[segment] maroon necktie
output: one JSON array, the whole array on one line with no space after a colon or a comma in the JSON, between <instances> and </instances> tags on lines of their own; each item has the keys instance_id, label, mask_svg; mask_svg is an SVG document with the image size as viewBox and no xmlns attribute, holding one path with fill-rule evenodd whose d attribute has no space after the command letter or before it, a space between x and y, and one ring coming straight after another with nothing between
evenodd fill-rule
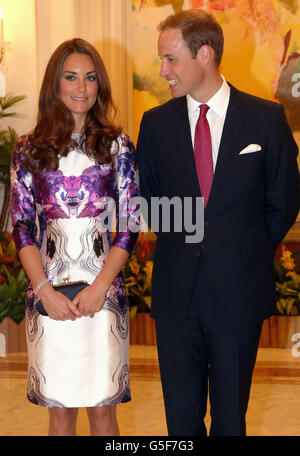
<instances>
[{"instance_id":1,"label":"maroon necktie","mask_svg":"<svg viewBox=\"0 0 300 456\"><path fill-rule=\"evenodd\" d=\"M202 197L204 197L204 207L206 207L208 200L210 192L213 179L213 169L212 150L210 128L206 116L208 110L210 109L208 105L202 104L200 107L200 114L196 125L194 143L194 153L197 173Z\"/></svg>"}]
</instances>

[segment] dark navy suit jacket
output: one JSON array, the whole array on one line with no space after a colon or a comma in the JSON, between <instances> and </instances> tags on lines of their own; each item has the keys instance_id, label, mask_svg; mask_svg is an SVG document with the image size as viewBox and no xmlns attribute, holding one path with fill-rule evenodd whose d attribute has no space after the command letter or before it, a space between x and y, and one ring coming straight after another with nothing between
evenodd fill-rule
<instances>
[{"instance_id":1,"label":"dark navy suit jacket","mask_svg":"<svg viewBox=\"0 0 300 456\"><path fill-rule=\"evenodd\" d=\"M222 135L211 192L205 213L203 248L201 243L185 243L185 236L190 234L184 230L179 234L172 225L169 233L158 230L157 235L152 282L152 317L157 318L178 321L185 317L193 296L199 263L201 263L203 293L207 302L207 311L216 315L224 324L233 325L249 324L255 320L261 320L273 314L275 309L274 252L296 219L299 209L299 175L296 158L298 150L287 122L281 105L246 94L231 86L230 98ZM187 108L186 97L173 99L162 105L145 112L141 124L137 147L142 195L150 205L151 197L200 197L200 189L196 172ZM239 154L249 144L261 145L261 150L253 153Z\"/></svg>"}]
</instances>

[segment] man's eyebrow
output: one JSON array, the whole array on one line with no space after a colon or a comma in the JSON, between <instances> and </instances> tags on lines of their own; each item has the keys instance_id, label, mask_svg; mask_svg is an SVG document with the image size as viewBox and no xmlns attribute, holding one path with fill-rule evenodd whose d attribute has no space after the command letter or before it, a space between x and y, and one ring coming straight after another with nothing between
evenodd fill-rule
<instances>
[{"instance_id":1,"label":"man's eyebrow","mask_svg":"<svg viewBox=\"0 0 300 456\"><path fill-rule=\"evenodd\" d=\"M170 57L174 57L174 55L172 54L164 54L163 56L159 56L159 58L164 58L165 57L169 58Z\"/></svg>"}]
</instances>

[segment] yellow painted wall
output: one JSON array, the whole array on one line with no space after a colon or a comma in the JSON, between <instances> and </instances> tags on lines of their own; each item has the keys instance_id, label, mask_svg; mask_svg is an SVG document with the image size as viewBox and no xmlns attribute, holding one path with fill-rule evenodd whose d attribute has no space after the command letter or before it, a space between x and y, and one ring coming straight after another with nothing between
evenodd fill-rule
<instances>
[{"instance_id":1,"label":"yellow painted wall","mask_svg":"<svg viewBox=\"0 0 300 456\"><path fill-rule=\"evenodd\" d=\"M159 62L157 58L157 40L158 34L156 28L160 21L176 11L191 8L203 8L214 14L224 30L225 47L221 67L221 71L228 81L240 89L260 97L276 101L276 91L281 72L286 62L282 66L282 59L284 52L284 37L291 30L291 38L287 51L287 57L291 56L295 51L300 52L300 2L285 0L186 0L181 1L169 0L132 0L133 9L134 63L135 79L139 82L135 85L134 96L134 134L136 139L143 110L148 109L165 101L170 97L170 92L164 81L159 76ZM300 127L292 129L299 145ZM292 83L285 81L287 91L291 92Z\"/></svg>"},{"instance_id":2,"label":"yellow painted wall","mask_svg":"<svg viewBox=\"0 0 300 456\"><path fill-rule=\"evenodd\" d=\"M18 95L26 95L27 99L15 107L21 117L14 119L8 118L2 121L2 126L11 125L16 129L19 134L25 133L33 127L36 115L36 105L38 89L37 60L36 32L35 11L35 0L0 0L0 7L3 11L4 37L5 41L10 42L10 51L6 53L6 71L5 71L7 90L7 94Z\"/></svg>"}]
</instances>

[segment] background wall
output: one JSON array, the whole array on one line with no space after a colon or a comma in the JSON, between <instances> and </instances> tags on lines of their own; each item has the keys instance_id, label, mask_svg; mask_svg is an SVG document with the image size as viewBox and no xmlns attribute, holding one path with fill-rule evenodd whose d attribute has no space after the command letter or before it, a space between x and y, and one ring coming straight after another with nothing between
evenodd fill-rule
<instances>
[{"instance_id":1,"label":"background wall","mask_svg":"<svg viewBox=\"0 0 300 456\"><path fill-rule=\"evenodd\" d=\"M293 0L132 0L133 9L132 14L134 65L134 83L133 104L134 122L133 139L137 138L139 125L143 112L169 99L170 95L168 84L159 77L160 61L157 56L157 24L169 15L190 8L203 8L214 14L223 28L225 44L221 67L221 71L225 78L238 88L263 98L282 103L296 141L300 147L300 87L295 91L296 82L292 80L293 75L298 74L300 79L300 2ZM298 220L287 236L289 240L300 241L300 215ZM300 153L297 159L300 167Z\"/></svg>"},{"instance_id":2,"label":"background wall","mask_svg":"<svg viewBox=\"0 0 300 456\"><path fill-rule=\"evenodd\" d=\"M6 63L1 69L6 73L7 89L7 94L19 95L26 95L26 100L18 105L19 118L5 120L2 125L11 125L16 129L19 135L26 133L35 125L38 95L45 68L51 54L60 43L67 39L75 37L81 37L91 42L101 54L109 74L112 86L113 96L119 111L118 120L127 132L132 135L133 124L132 111L132 83L131 26L131 0L0 0L0 7L3 11L5 41L9 42L10 49L6 54Z\"/></svg>"},{"instance_id":3,"label":"background wall","mask_svg":"<svg viewBox=\"0 0 300 456\"><path fill-rule=\"evenodd\" d=\"M110 77L114 98L119 109L119 121L136 142L140 118L145 110L167 100L170 96L168 85L158 76L160 63L157 57L157 24L170 13L193 7L203 7L214 13L224 29L225 47L221 70L227 79L241 89L265 98L283 102L296 139L300 143L300 98L296 99L291 96L291 74L300 71L300 7L297 2L285 0L64 0L0 0L0 7L3 11L5 40L9 43L10 49L6 54L6 69L7 90L8 94L24 94L28 98L18 106L19 118L6 120L22 135L35 125L39 89L47 61L54 50L62 41L77 36L89 40L102 55ZM134 77L134 92L132 85L132 73Z\"/></svg>"},{"instance_id":4,"label":"background wall","mask_svg":"<svg viewBox=\"0 0 300 456\"><path fill-rule=\"evenodd\" d=\"M4 71L6 78L7 90L7 94L20 95L26 95L26 100L19 104L17 108L19 115L19 119L8 119L3 121L2 125L11 125L21 134L29 130L33 125L33 119L35 115L38 89L37 54L36 25L35 4L35 0L26 0L23 2L19 0L0 0L0 7L3 11L4 19L4 35L5 41L9 42L10 49L5 56L5 66Z\"/></svg>"},{"instance_id":5,"label":"background wall","mask_svg":"<svg viewBox=\"0 0 300 456\"><path fill-rule=\"evenodd\" d=\"M47 61L54 50L62 41L77 36L90 41L98 50L102 56L111 81L113 96L119 111L118 121L136 142L141 117L144 111L168 99L170 95L168 85L159 76L160 61L157 57L157 24L170 14L188 8L204 8L214 13L223 27L225 38L225 47L221 70L227 79L239 88L259 96L283 103L296 140L300 146L300 98L292 97L292 75L300 71L300 6L295 0L0 0L0 6L4 15L4 34L10 48L0 69L6 73L7 94L26 95L26 99L16 106L19 117L5 119L0 126L12 125L20 136L35 126L39 90ZM300 239L300 220L289 234L294 241Z\"/></svg>"},{"instance_id":6,"label":"background wall","mask_svg":"<svg viewBox=\"0 0 300 456\"><path fill-rule=\"evenodd\" d=\"M300 72L300 2L292 0L132 0L133 10L132 14L134 60L134 124L135 128L134 137L137 137L137 130L143 111L167 100L170 96L169 85L158 76L160 62L157 56L157 24L172 13L191 8L204 8L215 15L223 29L225 42L221 70L227 80L240 89L260 97L283 103L291 127L298 143L300 146L300 97L296 98L292 94L292 89L295 84L291 79L293 73Z\"/></svg>"}]
</instances>

